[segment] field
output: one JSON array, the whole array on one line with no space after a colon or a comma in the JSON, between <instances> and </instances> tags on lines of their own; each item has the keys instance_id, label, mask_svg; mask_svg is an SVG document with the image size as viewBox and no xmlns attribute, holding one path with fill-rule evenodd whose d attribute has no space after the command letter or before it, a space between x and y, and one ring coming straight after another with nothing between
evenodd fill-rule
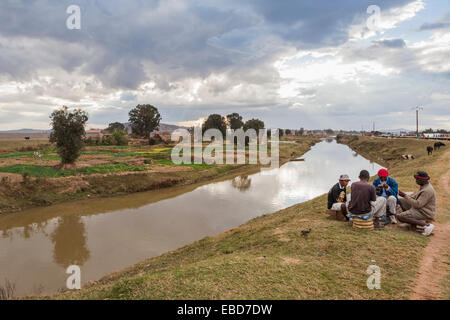
<instances>
[{"instance_id":1,"label":"field","mask_svg":"<svg viewBox=\"0 0 450 320\"><path fill-rule=\"evenodd\" d=\"M61 169L59 165L61 161L54 146L47 141L0 140L0 212L16 211L27 207L41 205L49 205L56 202L91 197L111 196L128 193L144 191L181 184L189 184L225 175L258 169L258 165L240 164L223 165L193 164L187 164L175 165L171 160L171 153L174 145L166 144L151 146L145 145L144 141L128 146L86 146L77 162L76 167ZM288 161L292 157L299 156L319 139L313 138L300 138L296 143L288 144L280 144L280 162ZM41 157L34 156L36 151L41 152ZM205 144L204 150L208 150Z\"/></svg>"},{"instance_id":2,"label":"field","mask_svg":"<svg viewBox=\"0 0 450 320\"><path fill-rule=\"evenodd\" d=\"M431 238L391 225L382 230L373 231L353 229L347 223L328 219L324 213L326 195L275 213L256 218L241 226L214 237L208 237L182 248L142 262L92 283L80 291L63 293L44 298L67 299L412 299L444 299L449 297L449 271L448 224L450 216L449 151L444 149L428 157L425 148L430 141L373 139L362 137L345 137L340 140L367 157L388 167L404 192L417 190L412 174L419 169L428 171L438 195L437 229ZM381 268L381 290L369 290L366 285L367 276L366 271L371 264ZM400 158L403 153L415 155L416 159L405 161ZM310 229L309 235L301 232Z\"/></svg>"}]
</instances>

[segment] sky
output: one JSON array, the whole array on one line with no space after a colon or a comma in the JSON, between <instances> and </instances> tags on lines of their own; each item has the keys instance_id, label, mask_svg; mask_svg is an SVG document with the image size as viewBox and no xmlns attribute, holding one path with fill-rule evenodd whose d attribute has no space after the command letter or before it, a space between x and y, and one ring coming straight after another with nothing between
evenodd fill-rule
<instances>
[{"instance_id":1,"label":"sky","mask_svg":"<svg viewBox=\"0 0 450 320\"><path fill-rule=\"evenodd\" d=\"M450 0L287 0L283 1L263 0L39 0L1 0L0 5L0 131L24 128L49 129L49 113L62 106L81 108L89 113L89 128L101 128L114 121L127 122L129 110L139 104L152 104L159 109L164 123L190 125L214 112L224 115L237 112L246 119L261 118L268 128L326 128L354 130L385 129L415 129L415 107L420 106L420 128L442 128L450 130ZM74 18L75 11L66 11L72 4L80 7L80 14ZM79 28L67 28L68 23L76 26L80 20Z\"/></svg>"}]
</instances>

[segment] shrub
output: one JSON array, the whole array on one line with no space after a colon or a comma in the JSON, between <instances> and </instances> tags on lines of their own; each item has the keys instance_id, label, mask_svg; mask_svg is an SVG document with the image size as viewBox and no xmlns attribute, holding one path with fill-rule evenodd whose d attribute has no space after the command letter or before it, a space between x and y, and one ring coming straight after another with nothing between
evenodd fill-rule
<instances>
[{"instance_id":1,"label":"shrub","mask_svg":"<svg viewBox=\"0 0 450 320\"><path fill-rule=\"evenodd\" d=\"M126 131L124 130L114 130L113 134L112 138L113 137L115 141L115 145L122 146L128 145L128 140L126 136Z\"/></svg>"}]
</instances>

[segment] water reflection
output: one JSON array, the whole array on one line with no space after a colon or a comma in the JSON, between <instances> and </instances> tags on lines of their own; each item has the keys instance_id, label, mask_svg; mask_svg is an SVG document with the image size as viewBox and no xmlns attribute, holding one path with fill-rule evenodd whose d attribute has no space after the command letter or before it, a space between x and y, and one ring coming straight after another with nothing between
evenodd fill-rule
<instances>
[{"instance_id":1,"label":"water reflection","mask_svg":"<svg viewBox=\"0 0 450 320\"><path fill-rule=\"evenodd\" d=\"M51 240L54 245L53 256L53 261L59 265L66 269L68 266L73 265L83 266L85 262L89 259L90 253L87 247L87 242L85 230L85 226L80 216L63 216L65 217L60 217L56 228L51 235Z\"/></svg>"},{"instance_id":2,"label":"water reflection","mask_svg":"<svg viewBox=\"0 0 450 320\"><path fill-rule=\"evenodd\" d=\"M311 199L326 192L337 180L340 174L346 173L355 181L360 171L365 168L373 174L381 167L353 153L347 146L338 144L333 140L320 143L304 156L306 162L290 162L278 169L267 170L253 175L243 176L230 180L199 186L172 188L108 199L98 199L59 205L0 216L0 229L2 233L0 240L0 278L7 278L16 283L18 295L30 293L34 287L43 285L44 293L51 293L64 286L66 278L65 269L68 265L77 264L82 267L82 281L96 280L107 274L142 260L177 248L207 236L214 235L241 224L255 217L282 209L294 204Z\"/></svg>"},{"instance_id":3,"label":"water reflection","mask_svg":"<svg viewBox=\"0 0 450 320\"><path fill-rule=\"evenodd\" d=\"M230 181L233 187L241 191L245 191L249 189L251 185L251 180L247 175L244 175L236 177Z\"/></svg>"}]
</instances>

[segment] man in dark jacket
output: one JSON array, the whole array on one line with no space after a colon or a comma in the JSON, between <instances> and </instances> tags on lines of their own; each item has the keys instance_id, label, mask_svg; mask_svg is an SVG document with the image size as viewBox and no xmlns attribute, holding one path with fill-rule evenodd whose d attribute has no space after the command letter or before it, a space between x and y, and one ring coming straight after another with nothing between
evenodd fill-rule
<instances>
[{"instance_id":1,"label":"man in dark jacket","mask_svg":"<svg viewBox=\"0 0 450 320\"><path fill-rule=\"evenodd\" d=\"M341 211L345 218L346 218L347 209L346 211L347 193L347 186L350 181L349 176L345 174L341 175L338 183L333 186L330 190L328 194L328 209L332 210Z\"/></svg>"}]
</instances>

